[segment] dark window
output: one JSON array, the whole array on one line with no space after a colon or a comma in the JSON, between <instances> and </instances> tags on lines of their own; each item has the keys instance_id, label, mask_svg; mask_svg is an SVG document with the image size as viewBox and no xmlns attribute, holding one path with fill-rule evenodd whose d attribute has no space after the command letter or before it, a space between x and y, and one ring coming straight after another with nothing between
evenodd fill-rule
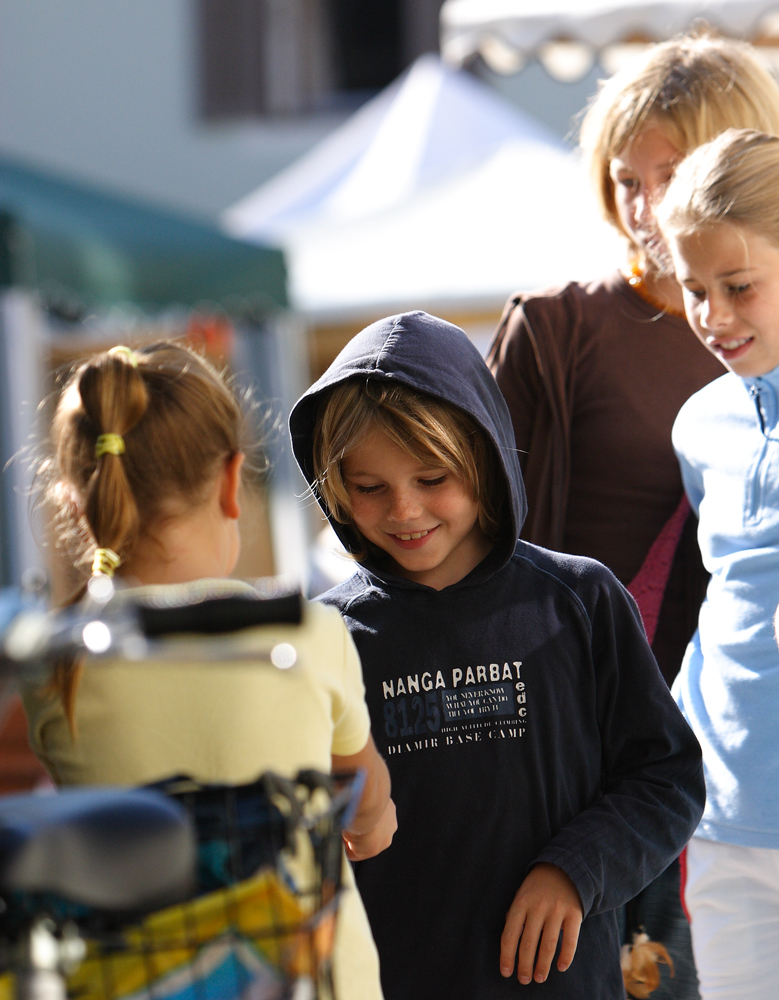
<instances>
[{"instance_id":1,"label":"dark window","mask_svg":"<svg viewBox=\"0 0 779 1000\"><path fill-rule=\"evenodd\" d=\"M438 11L442 0L197 0L198 13L200 112L209 119L314 111L338 104L356 102L389 84L419 53L435 47Z\"/></svg>"},{"instance_id":2,"label":"dark window","mask_svg":"<svg viewBox=\"0 0 779 1000\"><path fill-rule=\"evenodd\" d=\"M216 118L232 115L251 115L263 108L264 96L263 76L264 62L261 42L265 29L264 18L265 4L256 0L201 0L199 7L200 69L201 77L201 111L207 118Z\"/></svg>"},{"instance_id":3,"label":"dark window","mask_svg":"<svg viewBox=\"0 0 779 1000\"><path fill-rule=\"evenodd\" d=\"M391 82L403 70L400 0L386 0L382 2L366 2L362 0L331 0L330 6L336 81L336 86L342 90L379 90Z\"/></svg>"}]
</instances>

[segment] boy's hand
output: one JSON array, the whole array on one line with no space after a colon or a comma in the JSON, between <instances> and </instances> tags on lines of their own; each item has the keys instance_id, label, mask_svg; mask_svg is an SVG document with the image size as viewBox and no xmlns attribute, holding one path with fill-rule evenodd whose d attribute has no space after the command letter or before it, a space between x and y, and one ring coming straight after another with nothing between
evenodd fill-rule
<instances>
[{"instance_id":1,"label":"boy's hand","mask_svg":"<svg viewBox=\"0 0 779 1000\"><path fill-rule=\"evenodd\" d=\"M571 879L560 867L547 863L540 863L531 870L519 888L508 912L501 940L500 971L505 978L512 974L518 948L517 977L522 984L530 983L532 978L538 983L546 981L562 929L563 936L557 967L561 973L567 970L575 954L583 913L578 893Z\"/></svg>"},{"instance_id":2,"label":"boy's hand","mask_svg":"<svg viewBox=\"0 0 779 1000\"><path fill-rule=\"evenodd\" d=\"M343 839L347 857L352 861L359 861L373 857L390 846L397 827L396 811L393 800L389 799L385 809L379 821L371 830L364 833L355 833L348 831L343 831Z\"/></svg>"}]
</instances>

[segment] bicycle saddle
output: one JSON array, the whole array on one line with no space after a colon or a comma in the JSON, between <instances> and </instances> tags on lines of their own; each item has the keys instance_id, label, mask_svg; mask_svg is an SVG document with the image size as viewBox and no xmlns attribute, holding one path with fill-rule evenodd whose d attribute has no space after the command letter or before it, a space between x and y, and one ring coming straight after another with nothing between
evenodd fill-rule
<instances>
[{"instance_id":1,"label":"bicycle saddle","mask_svg":"<svg viewBox=\"0 0 779 1000\"><path fill-rule=\"evenodd\" d=\"M75 903L115 912L145 912L178 902L190 895L195 882L196 840L192 823L183 808L159 793L146 789L71 789L51 795L17 795L0 798L0 893L51 893Z\"/></svg>"}]
</instances>

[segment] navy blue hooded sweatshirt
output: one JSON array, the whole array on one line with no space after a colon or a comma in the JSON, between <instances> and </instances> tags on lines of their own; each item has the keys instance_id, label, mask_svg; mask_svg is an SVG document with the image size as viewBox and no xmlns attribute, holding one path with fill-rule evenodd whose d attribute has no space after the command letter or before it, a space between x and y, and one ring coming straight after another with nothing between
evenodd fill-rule
<instances>
[{"instance_id":1,"label":"navy blue hooded sweatshirt","mask_svg":"<svg viewBox=\"0 0 779 1000\"><path fill-rule=\"evenodd\" d=\"M314 483L311 442L317 404L333 385L355 378L399 382L456 405L477 421L494 444L510 497L511 525L486 558L465 578L439 592L394 574L382 560L368 556L354 577L323 596L340 609L361 656L374 738L390 769L399 829L389 850L355 867L379 952L386 1000L496 1000L510 997L595 1000L624 999L615 908L630 899L675 859L698 824L704 801L700 748L672 700L651 653L634 602L607 568L592 560L554 553L516 540L527 508L508 407L479 353L458 328L420 311L383 319L357 335L295 407L290 419L294 453L327 516L331 516ZM508 908L530 866L547 861L564 869L578 889L585 916L574 961L564 974L553 967L546 983L522 985L499 974L500 938ZM330 518L338 535L351 552L361 547L354 530Z\"/></svg>"}]
</instances>

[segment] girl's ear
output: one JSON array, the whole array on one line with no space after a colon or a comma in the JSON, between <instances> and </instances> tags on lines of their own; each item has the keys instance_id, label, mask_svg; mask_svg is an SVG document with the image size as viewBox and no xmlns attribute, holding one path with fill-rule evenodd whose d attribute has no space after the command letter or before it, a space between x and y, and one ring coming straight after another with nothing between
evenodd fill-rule
<instances>
[{"instance_id":1,"label":"girl's ear","mask_svg":"<svg viewBox=\"0 0 779 1000\"><path fill-rule=\"evenodd\" d=\"M232 519L238 519L240 512L238 497L241 481L241 469L245 456L240 451L226 460L220 478L219 496L220 508L225 516Z\"/></svg>"}]
</instances>

